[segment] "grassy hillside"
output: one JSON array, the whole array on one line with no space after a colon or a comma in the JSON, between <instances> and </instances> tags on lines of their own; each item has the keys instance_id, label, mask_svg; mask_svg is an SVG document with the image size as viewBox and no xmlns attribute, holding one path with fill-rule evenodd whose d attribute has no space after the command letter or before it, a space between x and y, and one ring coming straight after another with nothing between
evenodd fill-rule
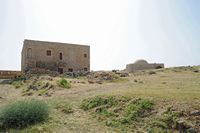
<instances>
[{"instance_id":1,"label":"grassy hillside","mask_svg":"<svg viewBox=\"0 0 200 133\"><path fill-rule=\"evenodd\" d=\"M49 106L50 112L49 118L45 121L22 129L3 129L0 122L0 131L16 132L17 131L24 133L30 132L33 133L43 132L72 133L92 133L96 132L100 133L111 132L136 132L140 133L145 132L153 133L174 132L200 132L200 67L178 67L176 68L171 68L138 72L131 74L127 77L120 77L116 73L107 72L96 76L71 78L62 76L63 77L38 76L34 76L26 80L18 80L14 81L10 84L2 83L0 85L0 108L2 108L9 103L19 100L28 99L37 99L43 101Z\"/></svg>"}]
</instances>

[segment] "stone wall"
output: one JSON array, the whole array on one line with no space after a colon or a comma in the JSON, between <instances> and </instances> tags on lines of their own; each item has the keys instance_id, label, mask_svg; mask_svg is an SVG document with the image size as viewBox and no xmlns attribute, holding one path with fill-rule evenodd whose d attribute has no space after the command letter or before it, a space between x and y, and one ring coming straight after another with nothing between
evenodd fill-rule
<instances>
[{"instance_id":1,"label":"stone wall","mask_svg":"<svg viewBox=\"0 0 200 133\"><path fill-rule=\"evenodd\" d=\"M24 40L24 43L22 51L21 67L23 73L33 69L36 70L35 68L42 69L44 69L52 71L58 71L59 68L63 69L63 73L66 72L73 70L74 71L78 71L85 70L89 71L90 69L90 46L84 45L69 44L65 43L49 42L40 41L28 40ZM48 56L47 52L51 50L51 54L52 55ZM60 53L62 56L62 58L60 58Z\"/></svg>"},{"instance_id":2,"label":"stone wall","mask_svg":"<svg viewBox=\"0 0 200 133\"><path fill-rule=\"evenodd\" d=\"M16 78L22 75L21 72L22 71L16 71L4 70L0 70L0 79L11 79Z\"/></svg>"}]
</instances>

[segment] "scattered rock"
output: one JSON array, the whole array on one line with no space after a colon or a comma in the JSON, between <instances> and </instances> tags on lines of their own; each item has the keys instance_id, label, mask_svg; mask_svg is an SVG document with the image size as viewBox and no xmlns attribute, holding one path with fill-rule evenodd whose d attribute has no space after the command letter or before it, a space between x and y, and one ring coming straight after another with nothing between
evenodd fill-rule
<instances>
[{"instance_id":1,"label":"scattered rock","mask_svg":"<svg viewBox=\"0 0 200 133\"><path fill-rule=\"evenodd\" d=\"M100 80L99 80L97 81L96 82L96 83L101 84L102 84L104 83Z\"/></svg>"},{"instance_id":2,"label":"scattered rock","mask_svg":"<svg viewBox=\"0 0 200 133\"><path fill-rule=\"evenodd\" d=\"M117 73L115 72L119 72L119 70L112 70L112 72Z\"/></svg>"},{"instance_id":3,"label":"scattered rock","mask_svg":"<svg viewBox=\"0 0 200 133\"><path fill-rule=\"evenodd\" d=\"M28 89L31 90L29 89L34 90L38 90L37 86L31 85L29 85Z\"/></svg>"},{"instance_id":4,"label":"scattered rock","mask_svg":"<svg viewBox=\"0 0 200 133\"><path fill-rule=\"evenodd\" d=\"M96 82L97 81L103 81L101 82L106 81L111 81L111 82L115 80L120 78L120 76L119 75L112 72L98 71L100 72L91 72L87 77L88 80L91 80Z\"/></svg>"},{"instance_id":5,"label":"scattered rock","mask_svg":"<svg viewBox=\"0 0 200 133\"><path fill-rule=\"evenodd\" d=\"M88 80L88 83L93 84L96 82L92 80Z\"/></svg>"},{"instance_id":6,"label":"scattered rock","mask_svg":"<svg viewBox=\"0 0 200 133\"><path fill-rule=\"evenodd\" d=\"M195 110L190 112L190 116L199 116L200 115L200 111L199 110Z\"/></svg>"},{"instance_id":7,"label":"scattered rock","mask_svg":"<svg viewBox=\"0 0 200 133\"><path fill-rule=\"evenodd\" d=\"M49 97L52 96L52 95L47 92L46 94L45 92L45 96Z\"/></svg>"},{"instance_id":8,"label":"scattered rock","mask_svg":"<svg viewBox=\"0 0 200 133\"><path fill-rule=\"evenodd\" d=\"M118 76L123 77L128 77L130 75L128 73L124 72L118 74L120 75Z\"/></svg>"},{"instance_id":9,"label":"scattered rock","mask_svg":"<svg viewBox=\"0 0 200 133\"><path fill-rule=\"evenodd\" d=\"M33 93L31 92L27 92L26 95L29 96L33 95Z\"/></svg>"},{"instance_id":10,"label":"scattered rock","mask_svg":"<svg viewBox=\"0 0 200 133\"><path fill-rule=\"evenodd\" d=\"M123 109L121 108L116 108L112 110L114 111L112 112L117 113L119 112Z\"/></svg>"},{"instance_id":11,"label":"scattered rock","mask_svg":"<svg viewBox=\"0 0 200 133\"><path fill-rule=\"evenodd\" d=\"M69 76L75 78L79 76L86 76L91 72L87 71L79 71L75 72L68 72L64 73L64 75Z\"/></svg>"},{"instance_id":12,"label":"scattered rock","mask_svg":"<svg viewBox=\"0 0 200 133\"><path fill-rule=\"evenodd\" d=\"M41 88L48 88L49 84L48 82Z\"/></svg>"},{"instance_id":13,"label":"scattered rock","mask_svg":"<svg viewBox=\"0 0 200 133\"><path fill-rule=\"evenodd\" d=\"M84 81L80 81L81 84L86 84L86 82Z\"/></svg>"},{"instance_id":14,"label":"scattered rock","mask_svg":"<svg viewBox=\"0 0 200 133\"><path fill-rule=\"evenodd\" d=\"M177 129L181 131L185 131L192 128L193 127L191 123L189 123L186 121L182 119L178 121L177 122Z\"/></svg>"}]
</instances>

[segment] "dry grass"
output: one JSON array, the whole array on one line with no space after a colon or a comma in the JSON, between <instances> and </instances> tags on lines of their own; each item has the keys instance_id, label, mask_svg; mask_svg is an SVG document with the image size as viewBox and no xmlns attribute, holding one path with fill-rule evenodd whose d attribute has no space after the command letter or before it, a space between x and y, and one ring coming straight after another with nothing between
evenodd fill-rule
<instances>
[{"instance_id":1,"label":"dry grass","mask_svg":"<svg viewBox=\"0 0 200 133\"><path fill-rule=\"evenodd\" d=\"M23 86L16 90L13 85L6 85L0 84L0 97L2 97L0 100L0 106L9 102L16 99L21 99L29 97L43 100L48 102L51 108L50 117L49 121L43 124L37 125L22 130L19 132L68 132L72 133L83 132L83 133L94 132L102 133L107 132L118 132L118 129L106 126L104 122L100 122L92 116L90 112L85 111L80 108L80 105L83 99L89 98L95 96L104 96L117 95L135 98L141 98L148 99L154 102L154 114L144 119L144 121L134 125L134 131L143 132L147 132L143 129L147 128L146 122L153 120L164 112L167 108L172 107L179 112L183 111L186 115L189 111L200 109L200 72L195 70L199 70L199 67L192 68L190 67L185 67L181 68L174 68L158 70L154 71L157 73L149 75L149 71L143 72L139 72L132 74L128 77L122 82L114 82L99 84L89 84L85 77L74 79L67 79L71 84L72 87L69 89L62 89L56 85L56 81L58 81L59 77L54 78L49 80L49 76L40 77L40 81L44 82L48 82L54 85L54 89L52 95L48 97L35 95L29 96L21 96ZM70 113L63 113L60 108L55 108L55 104L59 102L63 104L64 107L66 102L73 106L72 107L73 111ZM194 124L197 120L194 118L185 117L188 121ZM31 83L33 81L27 81L27 83ZM14 132L11 128L9 132Z\"/></svg>"}]
</instances>

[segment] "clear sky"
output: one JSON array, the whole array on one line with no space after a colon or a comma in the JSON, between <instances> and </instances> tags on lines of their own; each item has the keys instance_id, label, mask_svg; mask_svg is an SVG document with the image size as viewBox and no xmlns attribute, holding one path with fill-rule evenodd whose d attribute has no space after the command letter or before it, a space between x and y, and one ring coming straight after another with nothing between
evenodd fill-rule
<instances>
[{"instance_id":1,"label":"clear sky","mask_svg":"<svg viewBox=\"0 0 200 133\"><path fill-rule=\"evenodd\" d=\"M200 9L200 0L0 0L0 69L5 69L20 70L21 60L21 51L24 39L31 39L47 41L51 41L71 43L86 44L91 46L91 70L98 70L124 69L127 63L131 63L138 59L145 59L152 63L157 62L165 63L166 67L185 65L199 65L200 63Z\"/></svg>"}]
</instances>

